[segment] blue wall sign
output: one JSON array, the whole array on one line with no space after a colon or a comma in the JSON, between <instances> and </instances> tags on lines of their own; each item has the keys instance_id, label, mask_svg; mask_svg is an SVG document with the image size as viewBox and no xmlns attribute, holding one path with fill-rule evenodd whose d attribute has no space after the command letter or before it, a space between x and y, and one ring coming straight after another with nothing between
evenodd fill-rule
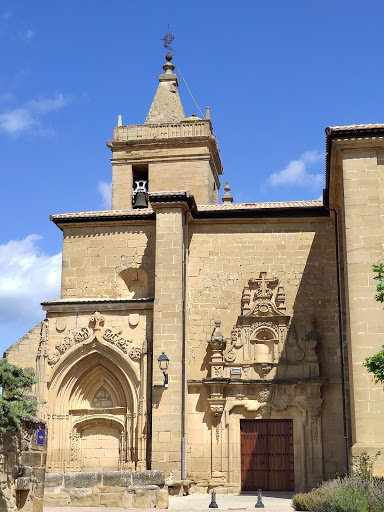
<instances>
[{"instance_id":1,"label":"blue wall sign","mask_svg":"<svg viewBox=\"0 0 384 512\"><path fill-rule=\"evenodd\" d=\"M40 445L44 445L45 443L46 431L44 430L38 430L37 433L37 444Z\"/></svg>"}]
</instances>

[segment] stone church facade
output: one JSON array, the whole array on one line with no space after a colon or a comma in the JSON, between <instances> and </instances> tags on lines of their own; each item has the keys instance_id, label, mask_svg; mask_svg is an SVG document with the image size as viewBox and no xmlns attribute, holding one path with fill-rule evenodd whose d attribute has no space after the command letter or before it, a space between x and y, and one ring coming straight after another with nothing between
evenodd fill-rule
<instances>
[{"instance_id":1,"label":"stone church facade","mask_svg":"<svg viewBox=\"0 0 384 512\"><path fill-rule=\"evenodd\" d=\"M43 303L47 318L5 352L10 361L35 370L40 417L48 421L48 472L163 469L169 481L191 481L197 493L216 487L227 493L241 490L306 490L345 468L345 454L384 452L384 395L362 366L364 358L379 350L384 340L383 309L375 302L371 268L383 255L384 158L384 124L327 128L326 186L323 201L233 204L228 188L219 204L220 176L224 173L208 110L205 119L185 116L179 95L177 78L169 56L145 124L124 126L120 121L107 145L112 151L112 210L51 215L51 219L64 234L61 298ZM164 353L169 361L167 387L157 359ZM379 474L384 474L383 455L374 467Z\"/></svg>"}]
</instances>

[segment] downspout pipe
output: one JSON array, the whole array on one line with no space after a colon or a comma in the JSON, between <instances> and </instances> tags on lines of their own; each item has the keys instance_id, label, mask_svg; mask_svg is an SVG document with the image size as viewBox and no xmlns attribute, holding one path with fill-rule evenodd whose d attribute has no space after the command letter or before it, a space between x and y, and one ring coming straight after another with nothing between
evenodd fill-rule
<instances>
[{"instance_id":1,"label":"downspout pipe","mask_svg":"<svg viewBox=\"0 0 384 512\"><path fill-rule=\"evenodd\" d=\"M181 481L185 480L185 433L186 389L186 365L185 367L186 359L186 292L187 270L187 244L188 240L187 233L187 228L188 224L187 219L188 213L192 211L189 209L184 212L184 236L183 251L182 274L182 388L181 421ZM183 488L183 495L187 494Z\"/></svg>"},{"instance_id":2,"label":"downspout pipe","mask_svg":"<svg viewBox=\"0 0 384 512\"><path fill-rule=\"evenodd\" d=\"M340 272L340 257L339 246L338 223L338 214L336 210L327 206L326 208L334 213L335 244L336 260L337 285L338 307L339 342L340 349L341 367L342 395L343 426L344 436L344 457L345 469L348 474L349 470L349 463L348 444L347 429L346 406L345 375L344 377L345 366L344 359L343 335L342 322L341 295Z\"/></svg>"}]
</instances>

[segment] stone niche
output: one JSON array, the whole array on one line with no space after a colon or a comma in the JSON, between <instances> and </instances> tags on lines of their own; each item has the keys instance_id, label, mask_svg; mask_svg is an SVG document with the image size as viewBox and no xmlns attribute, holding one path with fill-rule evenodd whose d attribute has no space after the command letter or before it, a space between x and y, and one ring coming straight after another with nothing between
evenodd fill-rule
<instances>
[{"instance_id":1,"label":"stone niche","mask_svg":"<svg viewBox=\"0 0 384 512\"><path fill-rule=\"evenodd\" d=\"M94 507L114 507L130 509L135 508L159 508L164 509L168 508L168 490L165 484L163 471L147 470L149 471L129 471L93 472L46 473L46 491L44 501L45 506Z\"/></svg>"},{"instance_id":2,"label":"stone niche","mask_svg":"<svg viewBox=\"0 0 384 512\"><path fill-rule=\"evenodd\" d=\"M210 377L252 380L270 380L278 378L303 378L320 376L319 365L316 350L319 340L315 322L311 319L309 326L303 326L307 331L306 336L299 340L290 316L286 315L285 296L284 289L277 277L267 277L267 272L260 272L259 278L251 277L243 290L241 300L241 312L230 334L230 340L225 339L220 330L221 321L216 321L214 330L209 345L212 349Z\"/></svg>"}]
</instances>

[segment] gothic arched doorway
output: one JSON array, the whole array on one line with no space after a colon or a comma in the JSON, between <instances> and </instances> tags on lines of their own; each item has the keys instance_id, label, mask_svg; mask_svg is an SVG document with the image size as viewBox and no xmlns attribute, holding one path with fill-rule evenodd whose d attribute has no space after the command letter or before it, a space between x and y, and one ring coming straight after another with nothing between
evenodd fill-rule
<instances>
[{"instance_id":1,"label":"gothic arched doorway","mask_svg":"<svg viewBox=\"0 0 384 512\"><path fill-rule=\"evenodd\" d=\"M58 369L55 377L52 381L50 402L52 409L49 428L50 441L47 465L48 470L97 471L108 471L122 469L135 469L137 461L137 449L139 433L138 416L138 397L140 384L130 363L111 347L94 344L79 354L74 354Z\"/></svg>"}]
</instances>

